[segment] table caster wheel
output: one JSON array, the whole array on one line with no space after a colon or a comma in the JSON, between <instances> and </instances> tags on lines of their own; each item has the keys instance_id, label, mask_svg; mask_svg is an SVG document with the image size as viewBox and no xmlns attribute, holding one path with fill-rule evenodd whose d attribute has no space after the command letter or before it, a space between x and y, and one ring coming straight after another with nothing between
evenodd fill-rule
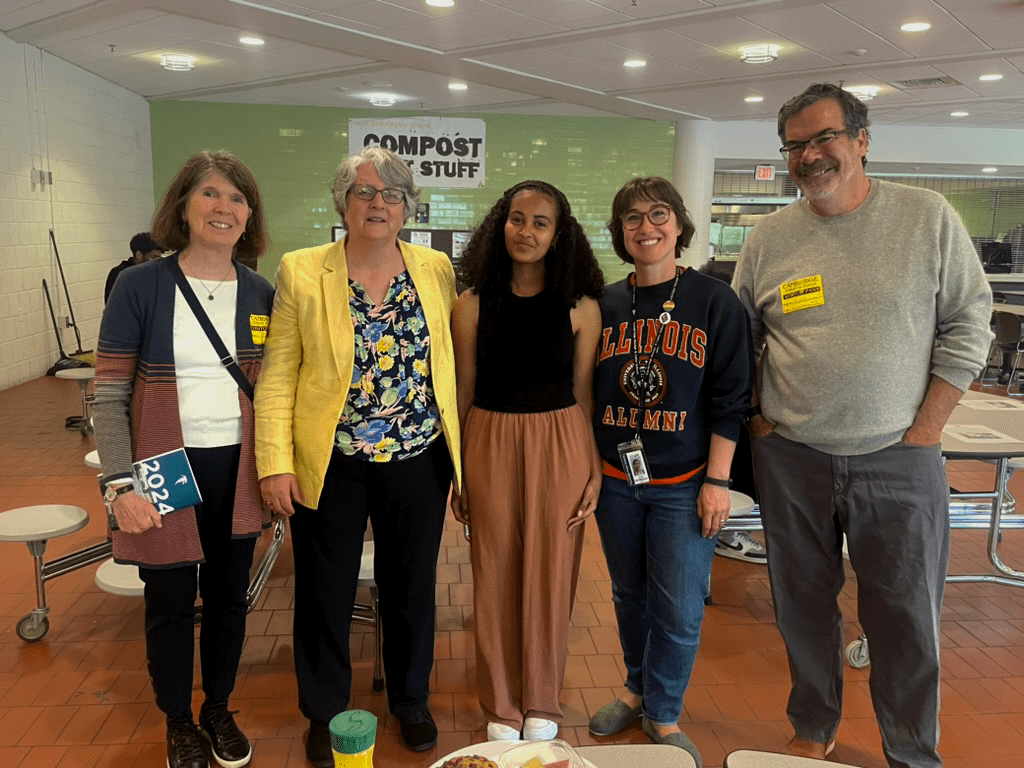
<instances>
[{"instance_id":1,"label":"table caster wheel","mask_svg":"<svg viewBox=\"0 0 1024 768\"><path fill-rule=\"evenodd\" d=\"M846 659L850 666L854 668L864 668L870 664L867 638L863 636L847 645L845 653Z\"/></svg>"},{"instance_id":2,"label":"table caster wheel","mask_svg":"<svg viewBox=\"0 0 1024 768\"><path fill-rule=\"evenodd\" d=\"M37 620L33 614L29 614L21 618L16 627L16 632L19 638L26 642L34 642L40 640L48 633L49 627L49 622L47 617Z\"/></svg>"}]
</instances>

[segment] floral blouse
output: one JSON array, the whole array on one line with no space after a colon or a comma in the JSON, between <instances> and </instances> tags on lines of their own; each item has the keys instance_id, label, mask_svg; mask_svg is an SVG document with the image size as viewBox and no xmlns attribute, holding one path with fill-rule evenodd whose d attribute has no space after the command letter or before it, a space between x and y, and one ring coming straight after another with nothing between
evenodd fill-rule
<instances>
[{"instance_id":1,"label":"floral blouse","mask_svg":"<svg viewBox=\"0 0 1024 768\"><path fill-rule=\"evenodd\" d=\"M355 364L347 401L336 430L335 445L343 454L370 461L385 462L409 458L423 452L441 432L441 423L431 382L429 362L430 338L422 307L413 283L406 271L393 278L381 306L375 306L360 283L349 279L349 304L355 330Z\"/></svg>"}]
</instances>

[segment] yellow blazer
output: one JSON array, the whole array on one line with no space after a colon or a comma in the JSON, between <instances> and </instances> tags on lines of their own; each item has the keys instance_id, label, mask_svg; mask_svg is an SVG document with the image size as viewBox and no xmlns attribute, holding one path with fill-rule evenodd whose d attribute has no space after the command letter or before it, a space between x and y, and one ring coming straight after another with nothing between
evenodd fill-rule
<instances>
[{"instance_id":1,"label":"yellow blazer","mask_svg":"<svg viewBox=\"0 0 1024 768\"><path fill-rule=\"evenodd\" d=\"M259 477L285 473L296 475L307 506L317 508L334 442L336 427L348 396L354 365L354 327L349 310L347 265L343 241L284 254L277 275L277 291L255 397L255 451ZM399 241L402 256L422 304L430 337L430 370L444 435L454 465L456 483L461 483L461 453L450 315L456 297L454 273L450 259L441 252Z\"/></svg>"}]
</instances>

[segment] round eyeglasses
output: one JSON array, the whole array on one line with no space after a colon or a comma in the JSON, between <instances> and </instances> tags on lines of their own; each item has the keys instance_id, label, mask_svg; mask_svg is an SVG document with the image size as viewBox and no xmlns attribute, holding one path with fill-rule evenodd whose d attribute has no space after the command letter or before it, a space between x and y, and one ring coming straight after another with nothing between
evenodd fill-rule
<instances>
[{"instance_id":1,"label":"round eyeglasses","mask_svg":"<svg viewBox=\"0 0 1024 768\"><path fill-rule=\"evenodd\" d=\"M659 226L668 222L671 216L672 210L670 206L666 205L656 205L644 214L636 211L631 211L623 215L621 218L622 225L624 229L630 231L638 229L642 224L645 217L655 226Z\"/></svg>"},{"instance_id":2,"label":"round eyeglasses","mask_svg":"<svg viewBox=\"0 0 1024 768\"><path fill-rule=\"evenodd\" d=\"M378 189L369 185L354 185L351 189L351 194L358 199L366 201L372 201L376 196L379 193L386 204L399 204L404 202L406 198L406 194L403 190L396 188L390 188Z\"/></svg>"}]
</instances>

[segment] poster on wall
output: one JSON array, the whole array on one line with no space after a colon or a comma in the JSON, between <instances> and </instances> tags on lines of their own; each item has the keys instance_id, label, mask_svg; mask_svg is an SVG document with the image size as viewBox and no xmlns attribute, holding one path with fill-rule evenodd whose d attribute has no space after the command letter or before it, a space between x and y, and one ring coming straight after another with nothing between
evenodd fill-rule
<instances>
[{"instance_id":1,"label":"poster on wall","mask_svg":"<svg viewBox=\"0 0 1024 768\"><path fill-rule=\"evenodd\" d=\"M434 188L476 188L485 186L486 168L486 123L480 119L425 117L349 119L349 154L359 153L366 145L375 144L395 152L410 165L417 185Z\"/></svg>"}]
</instances>

